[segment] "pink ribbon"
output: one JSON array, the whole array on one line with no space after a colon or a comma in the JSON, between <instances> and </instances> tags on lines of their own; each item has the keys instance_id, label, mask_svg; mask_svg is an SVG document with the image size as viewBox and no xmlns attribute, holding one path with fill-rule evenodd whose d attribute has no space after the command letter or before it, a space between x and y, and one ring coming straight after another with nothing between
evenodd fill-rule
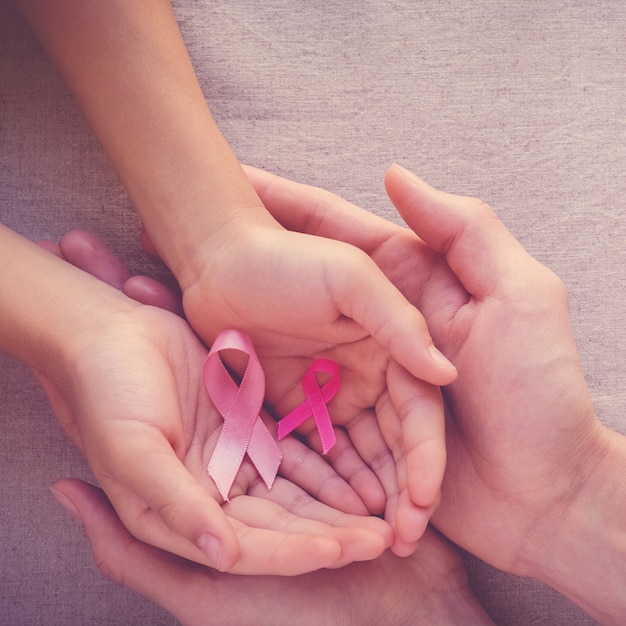
<instances>
[{"instance_id":1,"label":"pink ribbon","mask_svg":"<svg viewBox=\"0 0 626 626\"><path fill-rule=\"evenodd\" d=\"M288 434L298 427L311 416L313 416L321 439L323 454L327 453L336 442L336 438L328 410L326 405L336 394L340 388L339 368L335 362L327 359L316 359L303 378L302 386L306 398L304 402L278 422L278 439L281 440ZM320 389L315 373L331 373L331 379Z\"/></svg>"},{"instance_id":2,"label":"pink ribbon","mask_svg":"<svg viewBox=\"0 0 626 626\"><path fill-rule=\"evenodd\" d=\"M225 420L218 441L207 468L209 474L216 484L224 500L228 501L228 494L245 456L246 452L268 488L272 487L282 458L282 454L276 442L260 417L265 391L265 379L264 372L249 337L239 330L226 330L218 335L206 359L203 370L203 376L206 388L214 404ZM221 350L237 350L249 356L245 372L239 386L231 377L220 356Z\"/></svg>"}]
</instances>

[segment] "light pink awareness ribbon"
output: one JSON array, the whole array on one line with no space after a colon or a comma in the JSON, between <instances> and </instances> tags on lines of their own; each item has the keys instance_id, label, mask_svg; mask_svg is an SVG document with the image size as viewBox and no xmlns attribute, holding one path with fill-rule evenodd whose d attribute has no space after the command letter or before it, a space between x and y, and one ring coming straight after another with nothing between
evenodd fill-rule
<instances>
[{"instance_id":1,"label":"light pink awareness ribbon","mask_svg":"<svg viewBox=\"0 0 626 626\"><path fill-rule=\"evenodd\" d=\"M310 417L313 416L321 439L323 454L327 453L336 442L336 438L328 410L326 405L338 392L340 385L339 368L335 362L327 359L316 359L303 378L302 386L306 398L304 402L278 422L278 439L281 440ZM321 389L315 377L318 372L331 374L331 378Z\"/></svg>"},{"instance_id":2,"label":"light pink awareness ribbon","mask_svg":"<svg viewBox=\"0 0 626 626\"><path fill-rule=\"evenodd\" d=\"M203 370L203 377L209 396L225 421L216 446L207 468L209 474L217 486L224 500L228 501L228 494L243 460L246 452L268 488L272 487L282 458L282 454L276 442L260 417L265 391L265 378L263 369L249 337L240 331L231 329L222 332L216 339L206 359ZM248 357L246 369L240 386L234 381L222 361L220 354L221 350L235 350L245 353Z\"/></svg>"}]
</instances>

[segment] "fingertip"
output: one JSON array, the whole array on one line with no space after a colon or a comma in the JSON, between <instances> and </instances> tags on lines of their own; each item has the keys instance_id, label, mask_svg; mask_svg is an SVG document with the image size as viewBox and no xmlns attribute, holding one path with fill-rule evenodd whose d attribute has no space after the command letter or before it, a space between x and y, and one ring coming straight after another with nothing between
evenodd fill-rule
<instances>
[{"instance_id":1,"label":"fingertip","mask_svg":"<svg viewBox=\"0 0 626 626\"><path fill-rule=\"evenodd\" d=\"M454 381L457 376L457 369L447 357L433 344L431 344L428 349L432 362L441 372L442 381L437 384L448 384Z\"/></svg>"},{"instance_id":2,"label":"fingertip","mask_svg":"<svg viewBox=\"0 0 626 626\"><path fill-rule=\"evenodd\" d=\"M171 312L180 316L184 315L180 298L170 289L165 285L156 280L146 276L132 276L123 284L123 292L129 297L143 304L154 306Z\"/></svg>"},{"instance_id":3,"label":"fingertip","mask_svg":"<svg viewBox=\"0 0 626 626\"><path fill-rule=\"evenodd\" d=\"M395 522L395 527L396 537L393 549L394 553L403 546L413 546L413 551L419 540L423 535L427 527L433 512L433 508L419 507L412 502L406 489L400 495Z\"/></svg>"},{"instance_id":4,"label":"fingertip","mask_svg":"<svg viewBox=\"0 0 626 626\"><path fill-rule=\"evenodd\" d=\"M394 535L391 529L387 532L382 533L374 529L361 527L359 528L353 527L342 529L337 529L339 532L338 536L340 548L340 556L335 561L333 567L340 567L356 561L364 561L376 559L379 556L392 544Z\"/></svg>"},{"instance_id":5,"label":"fingertip","mask_svg":"<svg viewBox=\"0 0 626 626\"><path fill-rule=\"evenodd\" d=\"M200 549L205 558L205 563L211 567L224 572L231 571L240 557L240 546L235 531L224 512L215 501L209 499L208 506L204 503L189 502L178 503L179 510L186 512L187 518L182 528L177 524L172 524L172 519L167 516L162 518L172 531L192 541L196 547Z\"/></svg>"},{"instance_id":6,"label":"fingertip","mask_svg":"<svg viewBox=\"0 0 626 626\"><path fill-rule=\"evenodd\" d=\"M429 455L423 451L423 445L421 450L416 451L419 454L423 453L424 458L420 458L414 463L409 458L407 471L408 475L408 491L411 502L417 507L428 509L435 509L439 502L441 497L441 486L445 469L445 447L444 450L444 455L440 455L438 449ZM436 444L437 448L440 444Z\"/></svg>"},{"instance_id":7,"label":"fingertip","mask_svg":"<svg viewBox=\"0 0 626 626\"><path fill-rule=\"evenodd\" d=\"M405 558L411 556L416 550L419 542L404 542L397 537L390 549L392 553L399 557Z\"/></svg>"},{"instance_id":8,"label":"fingertip","mask_svg":"<svg viewBox=\"0 0 626 626\"><path fill-rule=\"evenodd\" d=\"M207 557L214 568L223 571L223 566L222 562L223 550L222 542L216 537L208 533L204 533L197 539L196 544L203 552ZM228 568L228 564L225 564Z\"/></svg>"},{"instance_id":9,"label":"fingertip","mask_svg":"<svg viewBox=\"0 0 626 626\"><path fill-rule=\"evenodd\" d=\"M427 189L433 189L433 188L411 171L395 162L385 171L385 185L390 184L392 185L397 182L407 184L414 187L419 187Z\"/></svg>"},{"instance_id":10,"label":"fingertip","mask_svg":"<svg viewBox=\"0 0 626 626\"><path fill-rule=\"evenodd\" d=\"M117 256L95 235L86 231L74 230L67 233L60 239L59 248L64 258L70 263L112 286L118 289L122 289L124 282L130 278L131 273Z\"/></svg>"}]
</instances>

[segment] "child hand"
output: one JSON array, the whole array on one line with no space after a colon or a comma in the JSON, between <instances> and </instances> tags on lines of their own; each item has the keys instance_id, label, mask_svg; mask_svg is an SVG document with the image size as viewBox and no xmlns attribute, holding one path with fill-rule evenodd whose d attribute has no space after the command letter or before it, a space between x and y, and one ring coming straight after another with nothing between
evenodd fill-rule
<instances>
[{"instance_id":1,"label":"child hand","mask_svg":"<svg viewBox=\"0 0 626 626\"><path fill-rule=\"evenodd\" d=\"M379 519L346 514L318 502L286 478L278 478L272 491L258 485L257 474L246 461L238 475L228 503L224 504L205 470L223 421L207 397L200 374L207 352L184 321L172 313L148 306L136 305L114 312L103 312L102 317L82 330L72 343L72 371L56 379L38 373L61 424L86 455L95 474L127 527L137 538L190 559L235 573L271 573L291 575L324 567L338 567L354 560L375 558L391 543L392 533L387 525ZM282 443L286 473L305 475L302 486L322 500L345 499L349 508L358 509L359 500L319 457L292 438ZM313 473L299 471L299 463L306 463ZM59 380L72 381L65 387Z\"/></svg>"}]
</instances>

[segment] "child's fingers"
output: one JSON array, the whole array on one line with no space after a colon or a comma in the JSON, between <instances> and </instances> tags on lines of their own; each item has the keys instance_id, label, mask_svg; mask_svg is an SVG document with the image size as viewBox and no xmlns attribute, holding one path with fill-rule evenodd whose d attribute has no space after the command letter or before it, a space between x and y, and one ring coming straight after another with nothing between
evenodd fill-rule
<instances>
[{"instance_id":1,"label":"child's fingers","mask_svg":"<svg viewBox=\"0 0 626 626\"><path fill-rule=\"evenodd\" d=\"M394 457L397 475L397 493L388 500L385 517L393 526L396 532L396 539L391 549L398 555L405 556L411 553L422 535L439 500L446 459L443 408L439 389L413 377L395 362L391 362L388 374L388 394L382 396L376 408L381 431Z\"/></svg>"},{"instance_id":2,"label":"child's fingers","mask_svg":"<svg viewBox=\"0 0 626 626\"><path fill-rule=\"evenodd\" d=\"M248 166L244 166L245 172L268 211L287 229L346 242L360 248L368 254L393 233L402 228L343 199L339 196L325 190L286 179L266 171Z\"/></svg>"},{"instance_id":3,"label":"child's fingers","mask_svg":"<svg viewBox=\"0 0 626 626\"><path fill-rule=\"evenodd\" d=\"M358 464L345 455L343 450L333 448L329 453L331 461L338 472L345 476L351 471L357 471L350 484L356 484L356 480L368 479L367 484L363 484L358 490L368 505L370 512L377 514L384 513L388 499L397 493L397 483L395 462L380 429L374 409L365 409L345 426L350 440L352 454L358 454L359 460ZM377 482L373 483L369 476L361 476L363 464L375 477Z\"/></svg>"},{"instance_id":4,"label":"child's fingers","mask_svg":"<svg viewBox=\"0 0 626 626\"><path fill-rule=\"evenodd\" d=\"M292 182L254 168L246 167L246 172L268 210L287 228L302 232L344 241L351 245L344 248L344 256L339 260L329 260L333 268L327 272L330 296L337 308L346 318L354 320L371 334L394 358L414 375L434 384L448 384L456 377L456 370L435 347L423 317L390 282L367 254L398 228L382 219L372 215L328 192Z\"/></svg>"}]
</instances>

